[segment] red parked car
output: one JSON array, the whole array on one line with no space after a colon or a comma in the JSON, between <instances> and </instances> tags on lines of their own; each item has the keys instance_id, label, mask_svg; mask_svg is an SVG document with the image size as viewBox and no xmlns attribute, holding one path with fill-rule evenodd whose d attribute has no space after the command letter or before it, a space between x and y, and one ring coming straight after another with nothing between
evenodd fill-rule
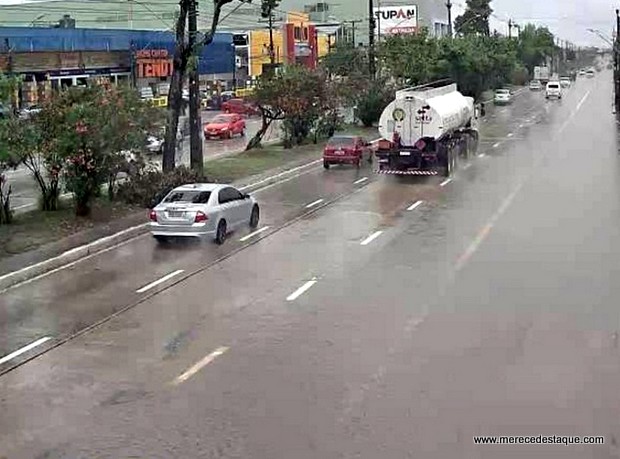
<instances>
[{"instance_id":1,"label":"red parked car","mask_svg":"<svg viewBox=\"0 0 620 459\"><path fill-rule=\"evenodd\" d=\"M243 99L238 98L234 98L221 103L221 110L227 113L236 113L245 115L249 116L253 115L257 115L259 113L257 107L253 104Z\"/></svg>"},{"instance_id":2,"label":"red parked car","mask_svg":"<svg viewBox=\"0 0 620 459\"><path fill-rule=\"evenodd\" d=\"M205 139L216 138L224 139L229 139L238 134L244 137L246 125L245 121L241 115L237 114L223 114L217 116L204 126L204 133Z\"/></svg>"},{"instance_id":3,"label":"red parked car","mask_svg":"<svg viewBox=\"0 0 620 459\"><path fill-rule=\"evenodd\" d=\"M329 169L331 164L353 164L360 167L365 155L368 161L372 163L372 152L370 143L360 136L334 136L328 142L324 149L323 156L323 164L325 169Z\"/></svg>"}]
</instances>

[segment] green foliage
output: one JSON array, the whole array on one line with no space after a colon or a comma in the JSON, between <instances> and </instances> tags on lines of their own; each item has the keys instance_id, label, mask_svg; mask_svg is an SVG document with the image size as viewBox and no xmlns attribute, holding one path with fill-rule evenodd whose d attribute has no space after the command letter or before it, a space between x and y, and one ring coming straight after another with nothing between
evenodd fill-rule
<instances>
[{"instance_id":1,"label":"green foliage","mask_svg":"<svg viewBox=\"0 0 620 459\"><path fill-rule=\"evenodd\" d=\"M463 15L457 17L454 24L456 33L460 35L477 35L490 36L489 19L493 11L490 5L490 0L467 0L467 6Z\"/></svg>"},{"instance_id":2,"label":"green foliage","mask_svg":"<svg viewBox=\"0 0 620 459\"><path fill-rule=\"evenodd\" d=\"M186 184L193 183L198 183L207 181L206 177L201 173L181 166L168 173L164 173L156 170L143 170L136 174L129 180L119 185L118 198L129 204L133 204L142 206L146 208L151 208L158 204L167 193L176 187Z\"/></svg>"},{"instance_id":3,"label":"green foliage","mask_svg":"<svg viewBox=\"0 0 620 459\"><path fill-rule=\"evenodd\" d=\"M553 34L545 27L538 27L532 24L527 24L522 28L519 37L518 57L531 74L534 67L543 64L547 58L552 56L556 49Z\"/></svg>"},{"instance_id":4,"label":"green foliage","mask_svg":"<svg viewBox=\"0 0 620 459\"><path fill-rule=\"evenodd\" d=\"M12 219L12 212L10 208L10 198L12 191L11 187L7 180L5 175L0 172L0 225L7 224L11 223Z\"/></svg>"},{"instance_id":5,"label":"green foliage","mask_svg":"<svg viewBox=\"0 0 620 459\"><path fill-rule=\"evenodd\" d=\"M277 116L283 120L284 142L287 147L301 144L308 136L319 119L327 116L339 105L334 88L322 70L313 70L300 66L291 66L279 75L272 77L265 76L260 79L252 97L264 113L269 112L271 116Z\"/></svg>"},{"instance_id":6,"label":"green foliage","mask_svg":"<svg viewBox=\"0 0 620 459\"><path fill-rule=\"evenodd\" d=\"M0 73L0 104L10 105L10 103L21 82L21 77L19 76L5 75L7 74Z\"/></svg>"},{"instance_id":7,"label":"green foliage","mask_svg":"<svg viewBox=\"0 0 620 459\"><path fill-rule=\"evenodd\" d=\"M0 126L0 143L7 146L0 159L3 163L9 165L23 164L31 171L41 190L41 201L43 210L57 210L61 178L65 181L67 190L74 194L77 215L89 214L91 200L99 194L102 184L108 182L113 184L122 164L127 162L125 158L127 151L143 148L147 135L159 120L159 111L141 101L137 94L129 88L118 88L111 86L94 86L87 88L72 88L57 95L35 115L29 119L11 118Z\"/></svg>"},{"instance_id":8,"label":"green foliage","mask_svg":"<svg viewBox=\"0 0 620 459\"><path fill-rule=\"evenodd\" d=\"M368 54L366 49L354 46L348 42L340 42L325 56L321 60L320 65L328 75L341 76L350 77L348 76L368 75Z\"/></svg>"},{"instance_id":9,"label":"green foliage","mask_svg":"<svg viewBox=\"0 0 620 459\"><path fill-rule=\"evenodd\" d=\"M412 85L420 84L435 79L440 70L438 66L440 58L440 48L438 40L430 38L427 30L423 29L417 34L390 35L386 37L378 49L378 56L388 74L401 83Z\"/></svg>"}]
</instances>

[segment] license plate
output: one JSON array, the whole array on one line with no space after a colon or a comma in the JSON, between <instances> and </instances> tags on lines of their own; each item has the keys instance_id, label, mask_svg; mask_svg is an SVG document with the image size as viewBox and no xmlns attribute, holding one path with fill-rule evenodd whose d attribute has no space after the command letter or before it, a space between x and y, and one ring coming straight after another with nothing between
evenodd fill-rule
<instances>
[{"instance_id":1,"label":"license plate","mask_svg":"<svg viewBox=\"0 0 620 459\"><path fill-rule=\"evenodd\" d=\"M345 153L345 152L341 150L338 150L334 153L337 155L344 155Z\"/></svg>"},{"instance_id":2,"label":"license plate","mask_svg":"<svg viewBox=\"0 0 620 459\"><path fill-rule=\"evenodd\" d=\"M400 154L400 156L410 156L411 154L410 152L406 151L401 151Z\"/></svg>"},{"instance_id":3,"label":"license plate","mask_svg":"<svg viewBox=\"0 0 620 459\"><path fill-rule=\"evenodd\" d=\"M184 212L180 211L169 211L168 214L170 218L181 218L184 216Z\"/></svg>"}]
</instances>

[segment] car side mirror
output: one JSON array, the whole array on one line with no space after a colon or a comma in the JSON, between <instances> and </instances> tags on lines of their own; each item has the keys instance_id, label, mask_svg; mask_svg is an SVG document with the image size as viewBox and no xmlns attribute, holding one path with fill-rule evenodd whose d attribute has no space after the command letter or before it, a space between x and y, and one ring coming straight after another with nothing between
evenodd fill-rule
<instances>
[{"instance_id":1,"label":"car side mirror","mask_svg":"<svg viewBox=\"0 0 620 459\"><path fill-rule=\"evenodd\" d=\"M244 194L243 195L243 199L248 199L252 196L250 194L246 193Z\"/></svg>"}]
</instances>

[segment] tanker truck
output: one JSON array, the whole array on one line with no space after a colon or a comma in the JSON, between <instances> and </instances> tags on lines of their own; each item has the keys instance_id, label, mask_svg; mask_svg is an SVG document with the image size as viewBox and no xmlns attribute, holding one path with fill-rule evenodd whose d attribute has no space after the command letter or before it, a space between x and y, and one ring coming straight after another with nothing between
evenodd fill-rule
<instances>
[{"instance_id":1,"label":"tanker truck","mask_svg":"<svg viewBox=\"0 0 620 459\"><path fill-rule=\"evenodd\" d=\"M476 151L478 144L478 118L484 114L484 108L474 104L473 98L463 96L457 89L457 85L444 81L433 84L404 89L396 92L396 97L385 109L380 117L379 131L381 138L378 143L376 153L379 166L378 173L396 175L435 175L450 176L460 158L465 159Z\"/></svg>"}]
</instances>

